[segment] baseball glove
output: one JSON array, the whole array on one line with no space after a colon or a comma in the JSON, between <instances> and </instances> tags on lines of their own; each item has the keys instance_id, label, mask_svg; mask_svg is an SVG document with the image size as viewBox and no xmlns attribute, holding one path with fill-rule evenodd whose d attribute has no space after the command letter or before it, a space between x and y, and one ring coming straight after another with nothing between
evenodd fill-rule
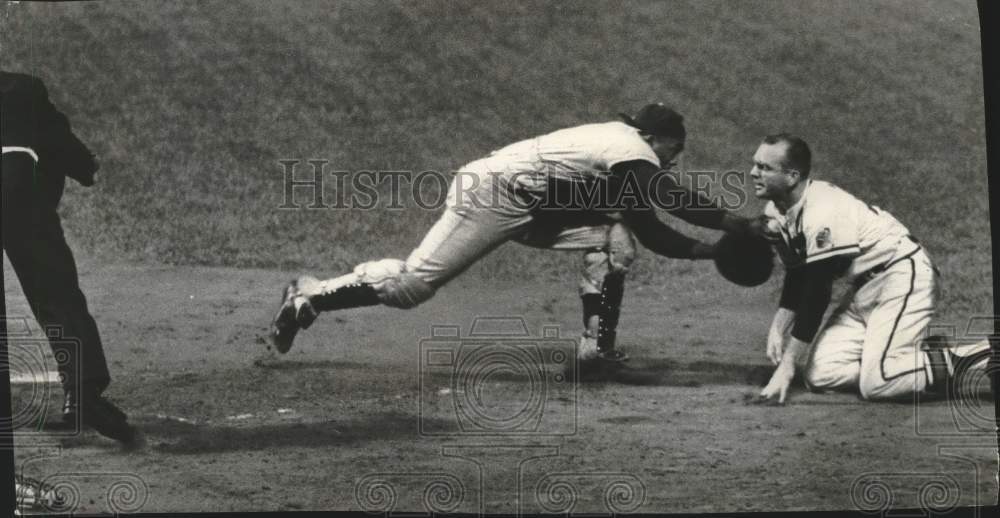
<instances>
[{"instance_id":1,"label":"baseball glove","mask_svg":"<svg viewBox=\"0 0 1000 518\"><path fill-rule=\"evenodd\" d=\"M726 279L740 286L751 287L760 285L767 281L770 277L774 267L774 255L770 244L763 238L747 234L725 233L717 243L714 261L718 271Z\"/></svg>"}]
</instances>

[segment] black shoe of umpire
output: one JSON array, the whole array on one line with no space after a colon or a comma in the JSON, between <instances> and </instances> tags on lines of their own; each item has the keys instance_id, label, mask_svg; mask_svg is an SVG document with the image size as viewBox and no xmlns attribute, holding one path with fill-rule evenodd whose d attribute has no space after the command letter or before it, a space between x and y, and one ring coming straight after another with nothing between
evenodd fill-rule
<instances>
[{"instance_id":1,"label":"black shoe of umpire","mask_svg":"<svg viewBox=\"0 0 1000 518\"><path fill-rule=\"evenodd\" d=\"M102 435L118 441L126 445L133 444L137 439L137 432L127 421L127 415L115 405L94 391L84 390L79 392L75 390L68 390L65 395L63 409L63 421L69 424L76 423L78 418L82 424L90 427Z\"/></svg>"}]
</instances>

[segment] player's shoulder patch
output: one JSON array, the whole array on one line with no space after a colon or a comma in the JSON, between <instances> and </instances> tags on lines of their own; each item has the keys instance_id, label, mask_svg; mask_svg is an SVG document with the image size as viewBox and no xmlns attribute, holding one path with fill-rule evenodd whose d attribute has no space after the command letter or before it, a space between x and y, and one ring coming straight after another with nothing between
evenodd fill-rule
<instances>
[{"instance_id":1,"label":"player's shoulder patch","mask_svg":"<svg viewBox=\"0 0 1000 518\"><path fill-rule=\"evenodd\" d=\"M829 227L823 227L816 232L815 241L815 245L817 249L822 249L826 248L830 246L832 242L831 237L831 231Z\"/></svg>"}]
</instances>

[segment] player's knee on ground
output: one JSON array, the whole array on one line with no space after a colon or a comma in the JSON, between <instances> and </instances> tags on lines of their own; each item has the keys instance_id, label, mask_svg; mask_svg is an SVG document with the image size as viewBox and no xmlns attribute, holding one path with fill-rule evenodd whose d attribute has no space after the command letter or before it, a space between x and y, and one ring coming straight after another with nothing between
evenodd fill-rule
<instances>
[{"instance_id":1,"label":"player's knee on ground","mask_svg":"<svg viewBox=\"0 0 1000 518\"><path fill-rule=\"evenodd\" d=\"M354 274L358 276L358 280L371 285L375 290L380 301L387 306L406 309L414 307L434 296L436 289L415 274L408 271L404 262L396 259L384 259L360 264L354 269Z\"/></svg>"},{"instance_id":2,"label":"player's knee on ground","mask_svg":"<svg viewBox=\"0 0 1000 518\"><path fill-rule=\"evenodd\" d=\"M859 393L861 398L865 400L886 400L897 399L911 395L916 391L923 390L926 379L923 370L910 373L888 380L884 379L879 369L872 369L872 372L863 373L859 383Z\"/></svg>"},{"instance_id":3,"label":"player's knee on ground","mask_svg":"<svg viewBox=\"0 0 1000 518\"><path fill-rule=\"evenodd\" d=\"M806 368L804 374L804 381L809 389L819 391L841 389L852 387L857 384L860 373L860 364L856 363L852 364L823 364L811 363Z\"/></svg>"}]
</instances>

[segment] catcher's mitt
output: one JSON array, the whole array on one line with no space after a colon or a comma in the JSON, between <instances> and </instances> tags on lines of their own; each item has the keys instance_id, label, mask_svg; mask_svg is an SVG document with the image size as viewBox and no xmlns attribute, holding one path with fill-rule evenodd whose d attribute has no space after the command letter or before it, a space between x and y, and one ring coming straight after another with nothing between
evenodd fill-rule
<instances>
[{"instance_id":1,"label":"catcher's mitt","mask_svg":"<svg viewBox=\"0 0 1000 518\"><path fill-rule=\"evenodd\" d=\"M716 245L716 253L714 261L719 273L728 280L740 286L753 287L764 283L770 278L774 265L774 255L770 244L762 238L753 235L725 233Z\"/></svg>"}]
</instances>

